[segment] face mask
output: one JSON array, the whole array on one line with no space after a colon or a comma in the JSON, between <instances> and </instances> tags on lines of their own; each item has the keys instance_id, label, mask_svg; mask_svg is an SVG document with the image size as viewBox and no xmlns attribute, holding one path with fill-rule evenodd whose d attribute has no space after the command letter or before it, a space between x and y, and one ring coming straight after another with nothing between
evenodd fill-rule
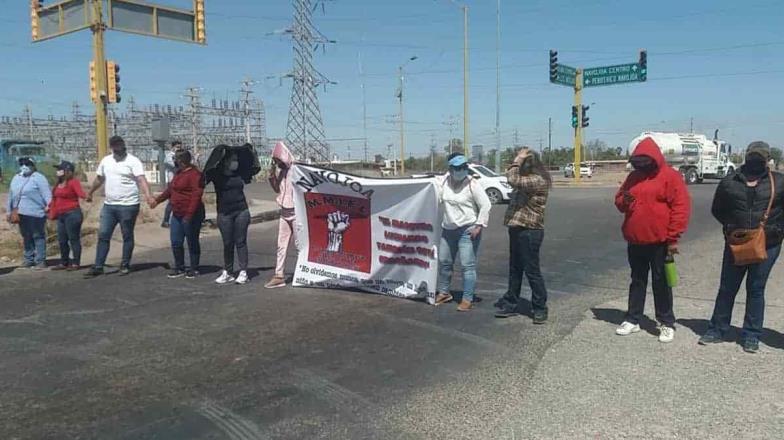
<instances>
[{"instance_id":1,"label":"face mask","mask_svg":"<svg viewBox=\"0 0 784 440\"><path fill-rule=\"evenodd\" d=\"M120 148L112 149L113 153L113 155L117 157L118 158L122 158L126 156L127 149L124 147Z\"/></svg>"},{"instance_id":2,"label":"face mask","mask_svg":"<svg viewBox=\"0 0 784 440\"><path fill-rule=\"evenodd\" d=\"M64 177L65 173L65 171L63 170L57 170L56 172L56 176L59 177Z\"/></svg>"},{"instance_id":3,"label":"face mask","mask_svg":"<svg viewBox=\"0 0 784 440\"><path fill-rule=\"evenodd\" d=\"M756 154L752 154L747 157L744 163L744 171L751 175L759 175L764 174L767 168L767 163L765 159L760 156Z\"/></svg>"},{"instance_id":4,"label":"face mask","mask_svg":"<svg viewBox=\"0 0 784 440\"><path fill-rule=\"evenodd\" d=\"M32 169L29 166L25 165L21 165L19 169L21 173L22 174L26 176L31 174L32 173Z\"/></svg>"},{"instance_id":5,"label":"face mask","mask_svg":"<svg viewBox=\"0 0 784 440\"><path fill-rule=\"evenodd\" d=\"M657 167L655 162L653 160L646 157L633 157L630 162L634 169L639 171L648 172L654 171Z\"/></svg>"},{"instance_id":6,"label":"face mask","mask_svg":"<svg viewBox=\"0 0 784 440\"><path fill-rule=\"evenodd\" d=\"M232 171L232 172L237 170L239 166L239 163L236 161L232 161L229 165L229 170Z\"/></svg>"},{"instance_id":7,"label":"face mask","mask_svg":"<svg viewBox=\"0 0 784 440\"><path fill-rule=\"evenodd\" d=\"M467 178L468 174L468 170L467 169L459 170L450 169L450 175L453 180L457 182L460 182Z\"/></svg>"}]
</instances>

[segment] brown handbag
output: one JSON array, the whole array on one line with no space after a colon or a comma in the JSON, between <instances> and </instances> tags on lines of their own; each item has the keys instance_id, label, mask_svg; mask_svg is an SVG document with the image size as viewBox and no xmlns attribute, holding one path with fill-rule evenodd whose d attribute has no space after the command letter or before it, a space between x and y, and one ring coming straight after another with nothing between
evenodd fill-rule
<instances>
[{"instance_id":1,"label":"brown handbag","mask_svg":"<svg viewBox=\"0 0 784 440\"><path fill-rule=\"evenodd\" d=\"M21 220L19 213L19 206L21 203L22 193L27 184L31 178L29 177L22 186L20 190L20 193L17 198L16 203L16 207L12 208L9 217L10 217L9 222L12 224L19 224Z\"/></svg>"},{"instance_id":2,"label":"brown handbag","mask_svg":"<svg viewBox=\"0 0 784 440\"><path fill-rule=\"evenodd\" d=\"M733 255L734 265L738 266L742 266L761 263L767 259L765 227L770 214L775 196L775 182L772 173L768 172L771 186L771 194L767 209L760 222L759 226L754 229L739 229L732 231L727 234L727 242Z\"/></svg>"}]
</instances>

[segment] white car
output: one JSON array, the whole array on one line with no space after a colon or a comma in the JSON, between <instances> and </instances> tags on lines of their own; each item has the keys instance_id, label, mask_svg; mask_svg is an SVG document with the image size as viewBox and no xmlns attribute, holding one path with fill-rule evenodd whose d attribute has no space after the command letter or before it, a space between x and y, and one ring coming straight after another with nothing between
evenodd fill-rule
<instances>
[{"instance_id":1,"label":"white car","mask_svg":"<svg viewBox=\"0 0 784 440\"><path fill-rule=\"evenodd\" d=\"M492 204L497 204L510 200L513 189L507 180L506 176L500 175L485 166L477 164L469 164L469 169L485 191Z\"/></svg>"},{"instance_id":2,"label":"white car","mask_svg":"<svg viewBox=\"0 0 784 440\"><path fill-rule=\"evenodd\" d=\"M488 168L482 165L469 163L469 171L485 191L492 204L498 204L510 200L513 189L507 180L506 176L500 175ZM415 178L433 177L438 175L428 173L426 174L415 174L411 176Z\"/></svg>"},{"instance_id":3,"label":"white car","mask_svg":"<svg viewBox=\"0 0 784 440\"><path fill-rule=\"evenodd\" d=\"M585 163L580 163L580 176L585 177L592 178L592 168L589 164ZM569 162L564 168L564 178L571 178L575 177L574 172L574 164Z\"/></svg>"}]
</instances>

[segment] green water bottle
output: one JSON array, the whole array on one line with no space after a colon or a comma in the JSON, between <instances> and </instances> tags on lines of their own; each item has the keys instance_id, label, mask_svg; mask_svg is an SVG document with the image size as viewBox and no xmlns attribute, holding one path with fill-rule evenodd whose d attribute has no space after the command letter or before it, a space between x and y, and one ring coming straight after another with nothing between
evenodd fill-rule
<instances>
[{"instance_id":1,"label":"green water bottle","mask_svg":"<svg viewBox=\"0 0 784 440\"><path fill-rule=\"evenodd\" d=\"M665 262L664 269L667 285L672 288L677 286L679 278L676 265L675 263L674 256L669 253L666 257Z\"/></svg>"}]
</instances>

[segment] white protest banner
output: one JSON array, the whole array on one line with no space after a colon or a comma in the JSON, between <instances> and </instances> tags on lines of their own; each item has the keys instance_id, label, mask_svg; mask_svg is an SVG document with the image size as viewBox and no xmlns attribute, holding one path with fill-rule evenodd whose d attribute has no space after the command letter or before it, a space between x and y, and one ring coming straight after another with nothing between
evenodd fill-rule
<instances>
[{"instance_id":1,"label":"white protest banner","mask_svg":"<svg viewBox=\"0 0 784 440\"><path fill-rule=\"evenodd\" d=\"M294 190L295 210L299 242L299 253L293 285L335 288L352 288L401 297L424 296L431 304L435 296L437 273L437 248L441 233L440 214L435 179L377 179L360 177L333 170L298 164L291 167L290 176Z\"/></svg>"}]
</instances>

